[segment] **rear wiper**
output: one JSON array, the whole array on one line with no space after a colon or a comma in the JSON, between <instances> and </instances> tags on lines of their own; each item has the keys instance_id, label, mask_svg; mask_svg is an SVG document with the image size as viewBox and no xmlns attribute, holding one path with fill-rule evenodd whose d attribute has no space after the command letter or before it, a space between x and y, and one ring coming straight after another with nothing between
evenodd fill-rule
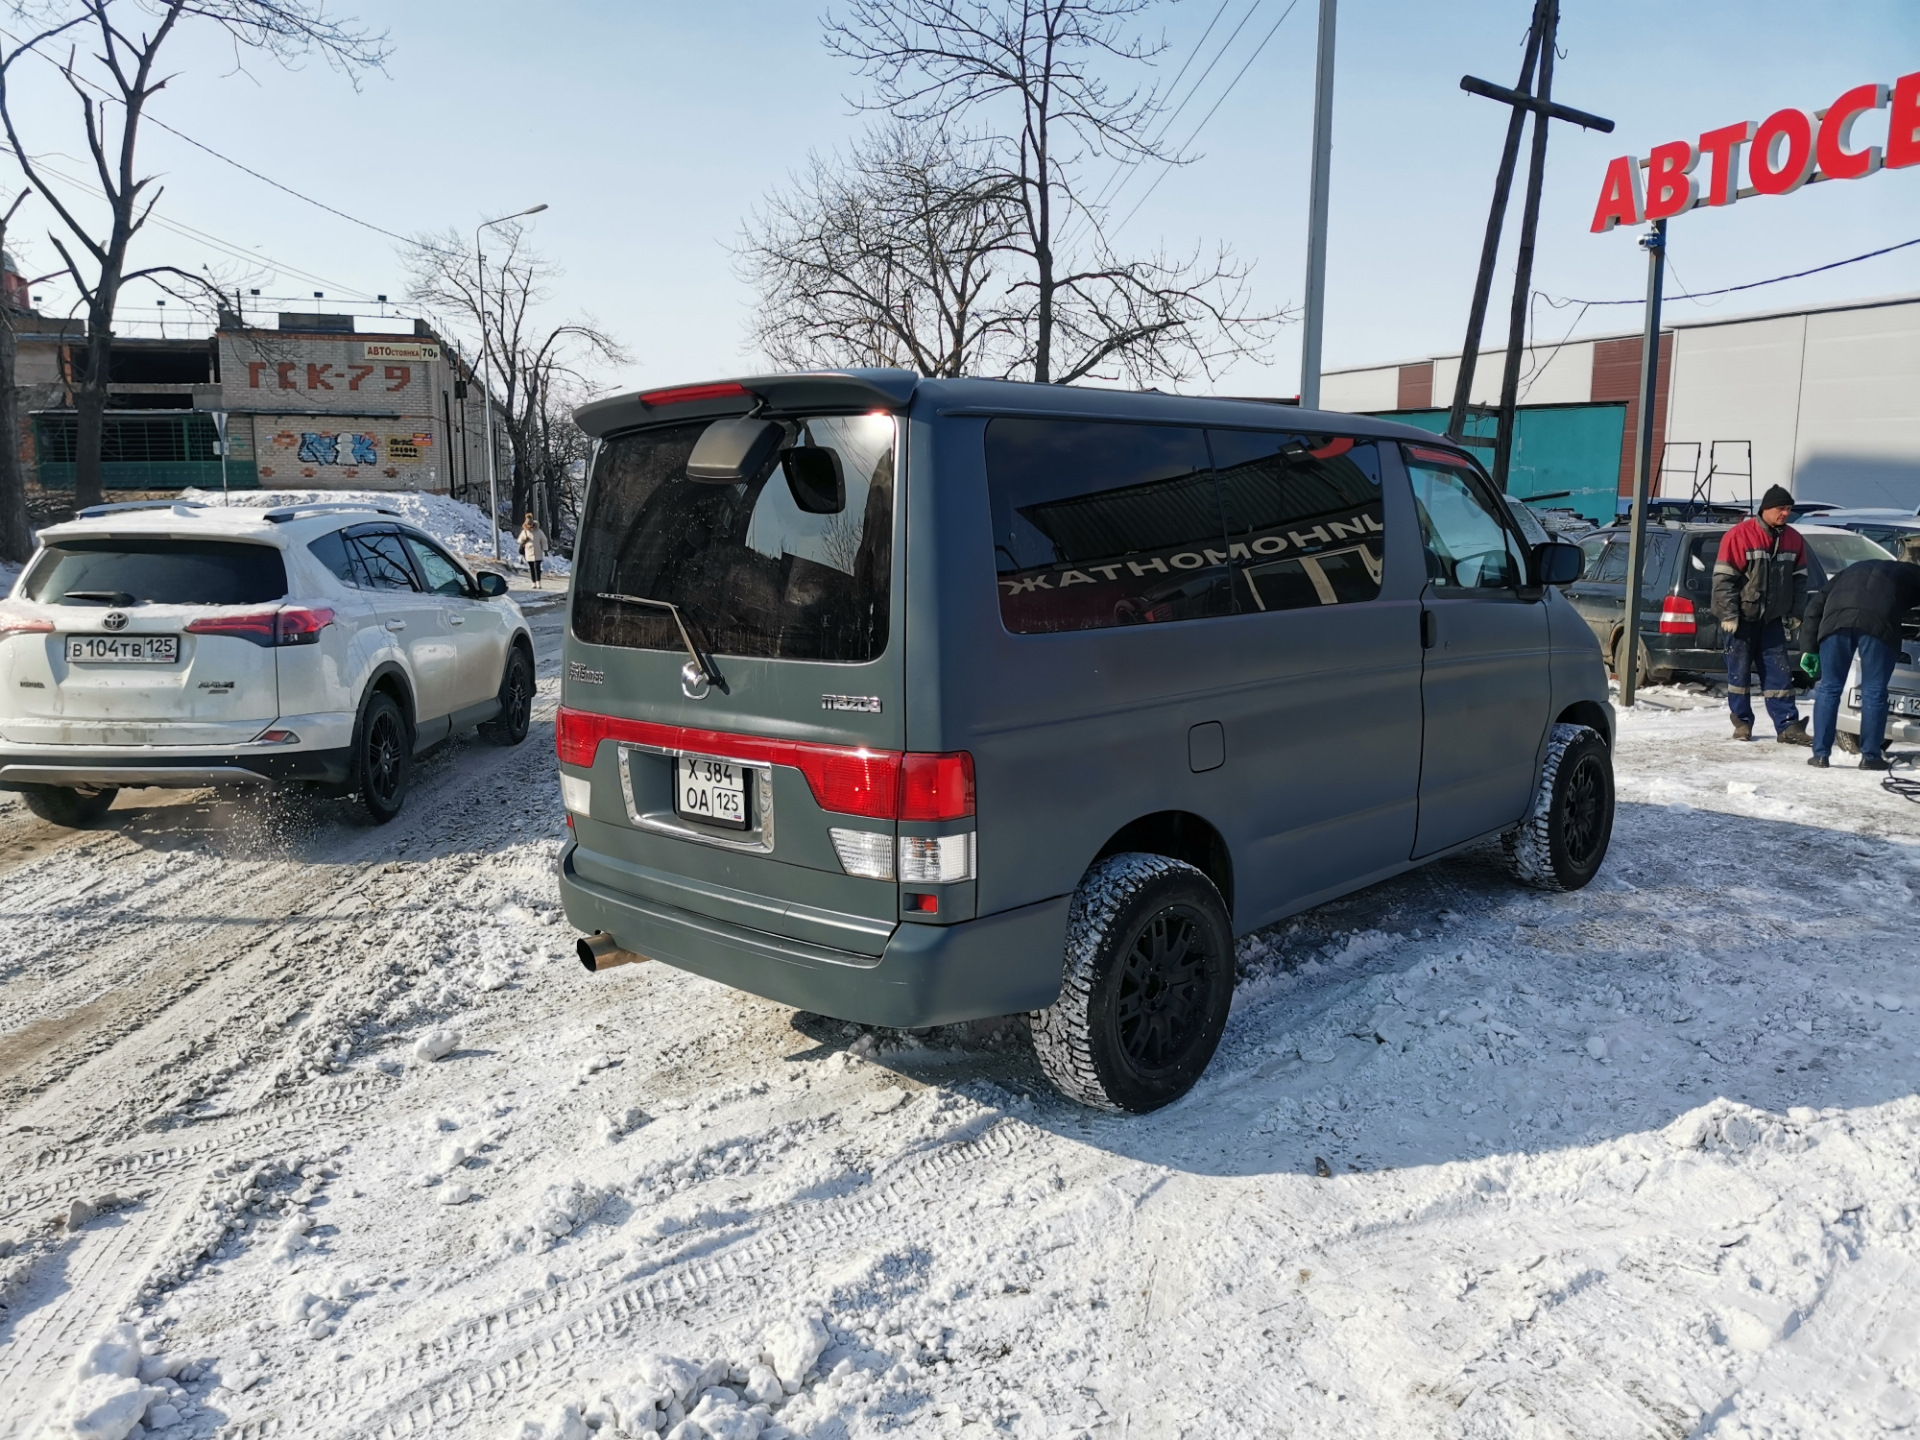
<instances>
[{"instance_id":1,"label":"rear wiper","mask_svg":"<svg viewBox=\"0 0 1920 1440\"><path fill-rule=\"evenodd\" d=\"M693 686L716 686L727 694L727 686L717 669L693 642L678 606L670 602L618 593L602 592L596 598L607 601L663 609L671 615L690 661L682 670L683 690L692 698L703 698L692 694Z\"/></svg>"},{"instance_id":2,"label":"rear wiper","mask_svg":"<svg viewBox=\"0 0 1920 1440\"><path fill-rule=\"evenodd\" d=\"M126 606L136 604L136 598L130 592L98 590L68 590L61 600L73 600L94 601L105 605Z\"/></svg>"}]
</instances>

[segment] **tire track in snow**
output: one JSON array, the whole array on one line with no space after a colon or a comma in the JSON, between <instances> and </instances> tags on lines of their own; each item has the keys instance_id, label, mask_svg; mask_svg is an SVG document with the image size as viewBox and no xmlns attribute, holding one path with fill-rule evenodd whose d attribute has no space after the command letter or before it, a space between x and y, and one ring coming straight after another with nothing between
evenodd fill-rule
<instances>
[{"instance_id":1,"label":"tire track in snow","mask_svg":"<svg viewBox=\"0 0 1920 1440\"><path fill-rule=\"evenodd\" d=\"M729 1293L745 1289L753 1299L780 1285L775 1272L817 1268L842 1253L834 1246L856 1235L868 1249L883 1243L878 1228L909 1229L925 1217L924 1200L952 1197L958 1179L977 1171L991 1171L998 1182L1008 1178L1008 1167L1043 1150L1053 1137L1018 1120L995 1118L980 1133L910 1153L853 1194L822 1202L790 1202L764 1213L717 1252L709 1249L711 1235L696 1241L701 1253L664 1262L641 1277L610 1285L592 1275L552 1290L537 1300L496 1310L381 1366L346 1376L294 1415L262 1416L249 1423L285 1426L292 1434L315 1433L324 1420L334 1434L344 1419L345 1433L396 1436L472 1422L497 1402L535 1389L587 1342L624 1338L642 1324L722 1308ZM377 1403L359 1415L338 1416L369 1395Z\"/></svg>"}]
</instances>

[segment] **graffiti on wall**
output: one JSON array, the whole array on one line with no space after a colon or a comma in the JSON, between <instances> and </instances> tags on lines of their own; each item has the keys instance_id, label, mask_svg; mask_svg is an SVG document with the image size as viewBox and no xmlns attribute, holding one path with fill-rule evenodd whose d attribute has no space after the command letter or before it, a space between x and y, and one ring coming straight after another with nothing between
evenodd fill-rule
<instances>
[{"instance_id":1,"label":"graffiti on wall","mask_svg":"<svg viewBox=\"0 0 1920 1440\"><path fill-rule=\"evenodd\" d=\"M327 465L371 466L379 464L378 440L373 435L357 433L329 434L303 431L299 436L297 459L304 464Z\"/></svg>"}]
</instances>

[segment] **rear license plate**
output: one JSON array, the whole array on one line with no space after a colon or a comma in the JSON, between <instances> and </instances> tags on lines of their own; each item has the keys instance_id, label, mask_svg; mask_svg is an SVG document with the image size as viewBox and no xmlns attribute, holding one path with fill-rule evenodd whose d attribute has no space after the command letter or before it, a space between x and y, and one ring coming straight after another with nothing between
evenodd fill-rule
<instances>
[{"instance_id":1,"label":"rear license plate","mask_svg":"<svg viewBox=\"0 0 1920 1440\"><path fill-rule=\"evenodd\" d=\"M676 759L675 810L682 817L714 825L743 830L747 828L745 768L733 762L681 755Z\"/></svg>"},{"instance_id":2,"label":"rear license plate","mask_svg":"<svg viewBox=\"0 0 1920 1440\"><path fill-rule=\"evenodd\" d=\"M124 663L177 664L179 650L179 637L168 635L120 636L98 635L70 635L65 638L65 658L70 663Z\"/></svg>"}]
</instances>

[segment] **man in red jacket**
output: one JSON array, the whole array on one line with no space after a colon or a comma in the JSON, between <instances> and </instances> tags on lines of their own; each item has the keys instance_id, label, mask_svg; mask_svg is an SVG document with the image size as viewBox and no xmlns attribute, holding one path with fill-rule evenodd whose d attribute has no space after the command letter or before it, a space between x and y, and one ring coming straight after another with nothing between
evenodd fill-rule
<instances>
[{"instance_id":1,"label":"man in red jacket","mask_svg":"<svg viewBox=\"0 0 1920 1440\"><path fill-rule=\"evenodd\" d=\"M1790 493L1776 484L1763 494L1758 515L1733 526L1722 539L1713 576L1712 610L1727 633L1728 701L1736 740L1751 740L1754 720L1750 684L1753 670L1759 668L1766 707L1781 744L1811 745L1811 739L1794 701L1786 650L1785 621L1800 617L1807 599L1807 553L1804 538L1787 523L1793 503Z\"/></svg>"}]
</instances>

